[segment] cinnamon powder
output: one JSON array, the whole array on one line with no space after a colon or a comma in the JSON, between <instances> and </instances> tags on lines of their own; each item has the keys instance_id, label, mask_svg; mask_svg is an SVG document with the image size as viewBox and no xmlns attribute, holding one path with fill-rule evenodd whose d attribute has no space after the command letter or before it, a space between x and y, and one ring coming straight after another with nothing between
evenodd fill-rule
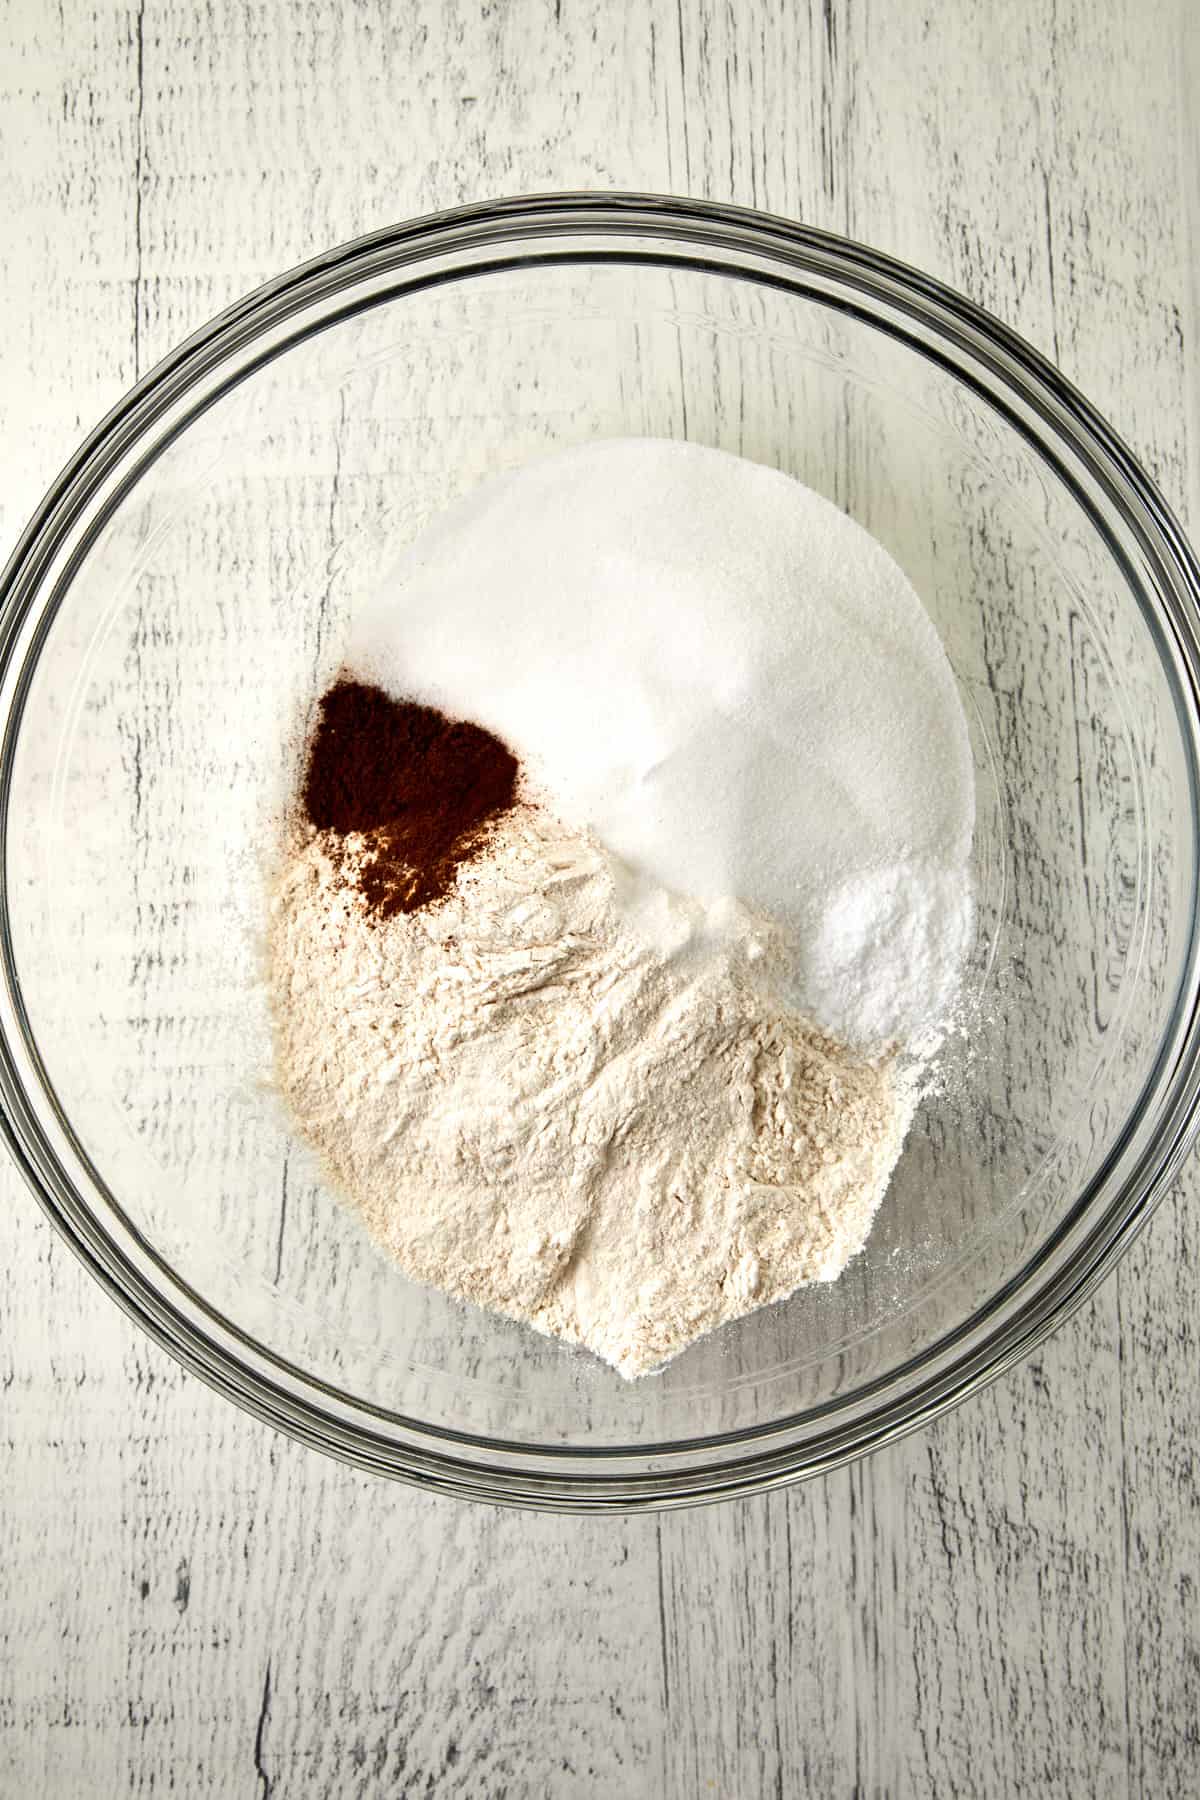
<instances>
[{"instance_id":1,"label":"cinnamon powder","mask_svg":"<svg viewBox=\"0 0 1200 1800\"><path fill-rule=\"evenodd\" d=\"M340 835L361 834L367 839L366 855L355 864L354 879L370 913L379 918L414 912L446 896L460 865L478 853L495 821L515 806L520 764L505 744L481 727L412 702L397 702L376 686L342 678L321 699L301 793L302 812L314 828Z\"/></svg>"}]
</instances>

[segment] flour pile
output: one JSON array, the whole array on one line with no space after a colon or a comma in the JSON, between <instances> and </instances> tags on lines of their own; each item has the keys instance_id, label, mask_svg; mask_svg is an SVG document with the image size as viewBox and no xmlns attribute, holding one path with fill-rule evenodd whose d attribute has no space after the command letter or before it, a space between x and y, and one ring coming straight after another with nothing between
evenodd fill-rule
<instances>
[{"instance_id":1,"label":"flour pile","mask_svg":"<svg viewBox=\"0 0 1200 1800\"><path fill-rule=\"evenodd\" d=\"M292 859L277 892L270 930L280 1079L294 1118L377 1238L411 1276L592 1349L629 1377L656 1367L703 1333L809 1281L834 1278L863 1243L902 1144L912 1101L891 1069L856 1061L767 999L755 978L757 937L679 971L620 918L609 864L591 841L535 809L517 809L498 827L485 856L461 869L455 893L439 907L375 922L318 837ZM686 902L667 901L662 926L684 942L694 927Z\"/></svg>"},{"instance_id":2,"label":"flour pile","mask_svg":"<svg viewBox=\"0 0 1200 1800\"><path fill-rule=\"evenodd\" d=\"M465 775L450 798L474 826L451 843L408 779L394 821L380 823L378 732L369 742L374 811L363 831L294 812L273 882L267 942L278 1082L296 1124L377 1239L410 1276L594 1351L629 1378L654 1370L712 1328L814 1281L833 1280L864 1244L911 1122L917 1084L914 1047L929 1041L952 998L970 935L971 764L957 690L933 628L901 573L862 530L793 481L719 453L639 440L586 446L489 484L424 533L353 630L342 685L325 698L325 712L405 703L391 741L460 767L457 744L519 759L520 779L502 805ZM438 845L438 885L406 868L421 844Z\"/></svg>"}]
</instances>

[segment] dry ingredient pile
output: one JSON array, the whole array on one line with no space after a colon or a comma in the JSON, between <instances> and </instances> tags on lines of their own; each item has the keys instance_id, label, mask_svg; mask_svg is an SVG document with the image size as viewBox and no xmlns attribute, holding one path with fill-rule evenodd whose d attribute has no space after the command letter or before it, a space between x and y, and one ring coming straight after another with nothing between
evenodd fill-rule
<instances>
[{"instance_id":1,"label":"dry ingredient pile","mask_svg":"<svg viewBox=\"0 0 1200 1800\"><path fill-rule=\"evenodd\" d=\"M932 624L900 571L866 532L796 481L723 453L653 440L612 440L569 451L491 481L425 530L354 625L340 680L323 696L271 885L268 950L277 1082L297 1127L378 1241L411 1277L595 1351L628 1378L656 1369L712 1328L842 1270L864 1243L898 1157L971 937L972 762L956 686Z\"/></svg>"}]
</instances>

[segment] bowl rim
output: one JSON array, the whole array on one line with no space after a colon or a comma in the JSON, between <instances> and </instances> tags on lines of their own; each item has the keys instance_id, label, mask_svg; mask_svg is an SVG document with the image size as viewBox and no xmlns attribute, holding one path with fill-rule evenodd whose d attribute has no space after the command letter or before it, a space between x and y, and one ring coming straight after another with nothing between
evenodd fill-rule
<instances>
[{"instance_id":1,"label":"bowl rim","mask_svg":"<svg viewBox=\"0 0 1200 1800\"><path fill-rule=\"evenodd\" d=\"M164 447L221 394L303 338L365 308L439 281L546 263L658 262L754 280L850 313L903 341L971 387L1020 432L1081 502L1132 586L1174 685L1195 816L1200 783L1200 566L1167 502L1119 436L1048 360L1003 323L936 279L853 240L760 212L721 203L633 192L567 192L478 202L373 231L300 264L233 303L163 358L99 422L48 489L0 577L0 1135L48 1217L109 1295L176 1360L262 1421L347 1463L460 1497L555 1510L618 1512L685 1505L765 1489L828 1471L923 1426L998 1377L1072 1314L1117 1262L1169 1187L1200 1125L1200 930L1195 899L1174 1014L1134 1110L1068 1214L1007 1284L958 1326L886 1374L814 1409L723 1434L653 1445L531 1445L436 1426L370 1405L301 1371L219 1315L142 1240L73 1135L42 1064L25 1006L11 932L8 835L14 760L28 687L59 606L98 529ZM1155 576L1152 590L1135 574L1133 556ZM1135 1141L1152 1111L1150 1139Z\"/></svg>"}]
</instances>

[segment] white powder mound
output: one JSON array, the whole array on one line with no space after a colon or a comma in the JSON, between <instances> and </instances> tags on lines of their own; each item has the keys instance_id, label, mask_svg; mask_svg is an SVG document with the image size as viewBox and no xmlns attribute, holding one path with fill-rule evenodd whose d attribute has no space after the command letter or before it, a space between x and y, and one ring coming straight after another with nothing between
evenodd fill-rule
<instances>
[{"instance_id":1,"label":"white powder mound","mask_svg":"<svg viewBox=\"0 0 1200 1800\"><path fill-rule=\"evenodd\" d=\"M695 905L664 898L659 919L661 943L693 945L686 959L653 950L617 902L611 862L592 838L527 805L500 820L483 855L462 867L444 903L386 920L368 918L352 881L355 842L299 836L280 865L267 936L278 1084L298 1126L377 1239L412 1277L593 1350L629 1378L657 1367L711 1329L811 1282L833 1280L863 1245L904 1139L914 1099L893 1065L864 1063L773 1002L758 977L777 950L770 925L739 915L737 927L697 951Z\"/></svg>"},{"instance_id":2,"label":"white powder mound","mask_svg":"<svg viewBox=\"0 0 1200 1800\"><path fill-rule=\"evenodd\" d=\"M723 453L679 443L642 439L590 443L492 480L447 511L412 546L354 627L346 663L353 674L488 728L512 745L557 814L594 834L627 868L622 901L632 912L657 885L705 903L707 932L727 930L731 898L790 927L794 941L783 995L838 1038L869 1051L918 1038L944 1012L972 926L967 866L974 818L972 759L955 681L931 621L903 574L871 536L822 498L784 475Z\"/></svg>"}]
</instances>

